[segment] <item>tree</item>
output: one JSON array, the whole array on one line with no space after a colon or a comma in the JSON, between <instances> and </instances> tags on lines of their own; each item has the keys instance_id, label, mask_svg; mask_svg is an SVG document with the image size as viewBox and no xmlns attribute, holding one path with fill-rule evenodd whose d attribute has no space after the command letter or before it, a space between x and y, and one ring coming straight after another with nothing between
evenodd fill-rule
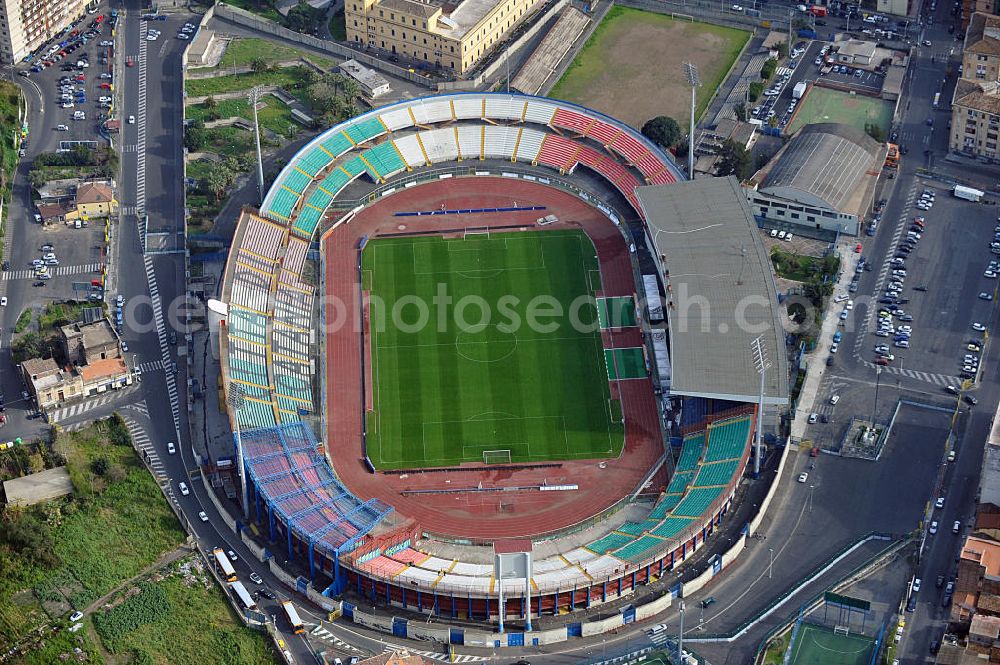
<instances>
[{"instance_id":1,"label":"tree","mask_svg":"<svg viewBox=\"0 0 1000 665\"><path fill-rule=\"evenodd\" d=\"M735 175L741 180L745 180L750 174L750 155L744 148L728 138L722 145L719 154L721 158L717 164L717 175L722 176Z\"/></svg>"},{"instance_id":2,"label":"tree","mask_svg":"<svg viewBox=\"0 0 1000 665\"><path fill-rule=\"evenodd\" d=\"M778 62L775 58L768 58L762 66L760 76L761 80L769 80L774 74L776 70Z\"/></svg>"},{"instance_id":3,"label":"tree","mask_svg":"<svg viewBox=\"0 0 1000 665\"><path fill-rule=\"evenodd\" d=\"M746 122L748 117L747 107L745 103L741 102L734 106L734 110L736 117L739 121Z\"/></svg>"},{"instance_id":4,"label":"tree","mask_svg":"<svg viewBox=\"0 0 1000 665\"><path fill-rule=\"evenodd\" d=\"M252 71L256 73L259 73L267 71L269 67L267 62L264 58L260 57L255 57L251 62L250 66Z\"/></svg>"},{"instance_id":5,"label":"tree","mask_svg":"<svg viewBox=\"0 0 1000 665\"><path fill-rule=\"evenodd\" d=\"M314 32L318 24L322 19L324 15L324 11L315 9L308 4L305 0L300 0L299 4L288 11L285 21L287 27L298 32Z\"/></svg>"},{"instance_id":6,"label":"tree","mask_svg":"<svg viewBox=\"0 0 1000 665\"><path fill-rule=\"evenodd\" d=\"M91 469L94 474L98 476L103 476L107 474L110 468L110 461L105 457L102 456L94 459L91 463Z\"/></svg>"},{"instance_id":7,"label":"tree","mask_svg":"<svg viewBox=\"0 0 1000 665\"><path fill-rule=\"evenodd\" d=\"M778 53L779 59L783 59L787 57L789 52L789 43L786 41L782 41L775 47Z\"/></svg>"},{"instance_id":8,"label":"tree","mask_svg":"<svg viewBox=\"0 0 1000 665\"><path fill-rule=\"evenodd\" d=\"M885 142L885 133L881 127L873 123L865 123L865 129L866 133L878 142L882 143Z\"/></svg>"},{"instance_id":9,"label":"tree","mask_svg":"<svg viewBox=\"0 0 1000 665\"><path fill-rule=\"evenodd\" d=\"M671 148L676 146L683 138L683 133L677 121L670 117L666 116L657 116L646 122L641 129L641 133L655 143L665 148Z\"/></svg>"},{"instance_id":10,"label":"tree","mask_svg":"<svg viewBox=\"0 0 1000 665\"><path fill-rule=\"evenodd\" d=\"M210 109L215 109L218 105L218 103L214 96L209 95L203 102L205 108Z\"/></svg>"},{"instance_id":11,"label":"tree","mask_svg":"<svg viewBox=\"0 0 1000 665\"><path fill-rule=\"evenodd\" d=\"M760 81L754 81L749 84L748 89L748 97L751 102L756 102L760 98L764 91L764 84Z\"/></svg>"},{"instance_id":12,"label":"tree","mask_svg":"<svg viewBox=\"0 0 1000 665\"><path fill-rule=\"evenodd\" d=\"M185 132L184 143L189 152L199 152L208 142L208 140L203 129L189 127Z\"/></svg>"}]
</instances>

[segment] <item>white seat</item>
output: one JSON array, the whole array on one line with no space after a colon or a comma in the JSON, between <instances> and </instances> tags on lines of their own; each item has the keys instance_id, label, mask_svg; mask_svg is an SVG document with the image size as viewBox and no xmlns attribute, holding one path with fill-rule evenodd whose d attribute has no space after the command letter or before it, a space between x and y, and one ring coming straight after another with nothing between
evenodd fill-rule
<instances>
[{"instance_id":1,"label":"white seat","mask_svg":"<svg viewBox=\"0 0 1000 665\"><path fill-rule=\"evenodd\" d=\"M483 116L483 108L482 97L478 95L458 95L453 98L453 103L456 117L460 119L481 119Z\"/></svg>"},{"instance_id":2,"label":"white seat","mask_svg":"<svg viewBox=\"0 0 1000 665\"><path fill-rule=\"evenodd\" d=\"M379 116L384 124L392 131L394 131L413 126L413 121L406 107L403 108L395 109L382 113Z\"/></svg>"},{"instance_id":3,"label":"white seat","mask_svg":"<svg viewBox=\"0 0 1000 665\"><path fill-rule=\"evenodd\" d=\"M474 125L472 126L460 126L458 129L458 136L460 152L464 159L479 159L482 151L482 125Z\"/></svg>"},{"instance_id":4,"label":"white seat","mask_svg":"<svg viewBox=\"0 0 1000 665\"><path fill-rule=\"evenodd\" d=\"M394 143L399 150L405 162L411 167L420 167L425 165L426 161L417 139L416 133L414 133L394 139Z\"/></svg>"},{"instance_id":5,"label":"white seat","mask_svg":"<svg viewBox=\"0 0 1000 665\"><path fill-rule=\"evenodd\" d=\"M542 101L538 99L529 99L527 111L524 118L526 122L542 124L548 124L552 119L556 110L556 105L551 103Z\"/></svg>"},{"instance_id":6,"label":"white seat","mask_svg":"<svg viewBox=\"0 0 1000 665\"><path fill-rule=\"evenodd\" d=\"M486 108L488 118L498 120L520 120L525 101L524 98L491 95L487 97Z\"/></svg>"},{"instance_id":7,"label":"white seat","mask_svg":"<svg viewBox=\"0 0 1000 665\"><path fill-rule=\"evenodd\" d=\"M516 155L518 161L523 161L530 162L536 159L540 150L544 136L544 132L524 126L521 136Z\"/></svg>"}]
</instances>

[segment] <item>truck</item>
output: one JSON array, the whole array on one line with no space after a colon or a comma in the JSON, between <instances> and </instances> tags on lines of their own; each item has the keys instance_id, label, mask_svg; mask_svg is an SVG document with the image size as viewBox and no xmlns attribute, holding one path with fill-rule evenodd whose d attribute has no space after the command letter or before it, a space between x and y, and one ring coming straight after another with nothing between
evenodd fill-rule
<instances>
[{"instance_id":1,"label":"truck","mask_svg":"<svg viewBox=\"0 0 1000 665\"><path fill-rule=\"evenodd\" d=\"M954 197L975 202L979 202L984 195L983 191L960 185L955 185L953 191Z\"/></svg>"},{"instance_id":2,"label":"truck","mask_svg":"<svg viewBox=\"0 0 1000 665\"><path fill-rule=\"evenodd\" d=\"M815 17L827 17L827 8L823 6L817 5L813 5L810 10L810 13Z\"/></svg>"},{"instance_id":3,"label":"truck","mask_svg":"<svg viewBox=\"0 0 1000 665\"><path fill-rule=\"evenodd\" d=\"M793 86L792 97L796 100L800 100L804 95L806 91L807 87L807 83L804 81L800 81Z\"/></svg>"},{"instance_id":4,"label":"truck","mask_svg":"<svg viewBox=\"0 0 1000 665\"><path fill-rule=\"evenodd\" d=\"M292 602L290 601L283 601L281 604L287 618L293 634L302 634L304 631L304 626Z\"/></svg>"}]
</instances>

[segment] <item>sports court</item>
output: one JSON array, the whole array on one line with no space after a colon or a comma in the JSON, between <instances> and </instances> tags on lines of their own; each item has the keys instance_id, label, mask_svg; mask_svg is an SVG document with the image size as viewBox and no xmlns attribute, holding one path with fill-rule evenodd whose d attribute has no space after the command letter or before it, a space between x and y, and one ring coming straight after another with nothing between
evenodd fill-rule
<instances>
[{"instance_id":1,"label":"sports court","mask_svg":"<svg viewBox=\"0 0 1000 665\"><path fill-rule=\"evenodd\" d=\"M605 361L608 368L608 380L638 379L647 377L645 358L642 347L633 347L629 348L604 349Z\"/></svg>"},{"instance_id":2,"label":"sports court","mask_svg":"<svg viewBox=\"0 0 1000 665\"><path fill-rule=\"evenodd\" d=\"M452 466L473 462L492 464L617 457L625 441L620 406L611 396L603 346L593 295L601 289L599 266L591 239L579 230L506 233L461 233L444 236L377 238L365 244L362 255L363 285L373 299L368 322L372 387L372 409L367 415L367 450L373 465L380 470ZM439 307L442 292L449 302Z\"/></svg>"},{"instance_id":3,"label":"sports court","mask_svg":"<svg viewBox=\"0 0 1000 665\"><path fill-rule=\"evenodd\" d=\"M602 329L614 329L628 327L635 327L637 323L634 300L631 296L620 297L598 298L596 303L599 323Z\"/></svg>"},{"instance_id":4,"label":"sports court","mask_svg":"<svg viewBox=\"0 0 1000 665\"><path fill-rule=\"evenodd\" d=\"M807 124L824 123L842 123L856 128L864 132L867 124L875 124L887 133L890 126L893 106L890 102L877 98L859 95L814 85L799 104L793 118L786 131L787 135L792 135Z\"/></svg>"},{"instance_id":5,"label":"sports court","mask_svg":"<svg viewBox=\"0 0 1000 665\"><path fill-rule=\"evenodd\" d=\"M802 623L791 649L789 665L869 665L875 652L875 639L851 632L834 632L838 629L806 623Z\"/></svg>"}]
</instances>

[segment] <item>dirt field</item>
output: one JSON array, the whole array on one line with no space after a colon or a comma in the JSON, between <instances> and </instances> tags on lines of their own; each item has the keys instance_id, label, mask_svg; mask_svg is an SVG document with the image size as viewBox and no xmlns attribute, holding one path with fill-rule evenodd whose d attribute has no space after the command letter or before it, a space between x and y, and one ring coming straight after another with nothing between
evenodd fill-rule
<instances>
[{"instance_id":1,"label":"dirt field","mask_svg":"<svg viewBox=\"0 0 1000 665\"><path fill-rule=\"evenodd\" d=\"M696 113L699 118L714 91L719 85L751 34L745 31L672 18L664 15L616 6L611 10L549 96L578 103L603 112L639 129L649 119L658 115L670 115L685 129L688 124L691 93L681 66L687 60L698 66L702 83Z\"/></svg>"}]
</instances>

